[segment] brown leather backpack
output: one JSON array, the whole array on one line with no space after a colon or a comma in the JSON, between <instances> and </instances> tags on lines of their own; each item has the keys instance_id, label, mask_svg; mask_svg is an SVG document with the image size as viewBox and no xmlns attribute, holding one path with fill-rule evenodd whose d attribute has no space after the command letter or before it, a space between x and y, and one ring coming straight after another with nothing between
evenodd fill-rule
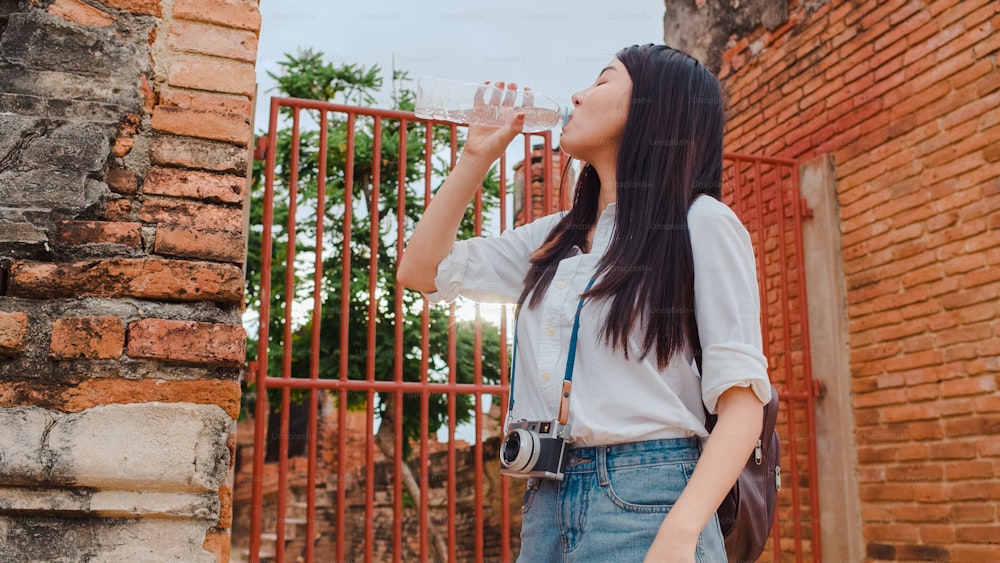
<instances>
[{"instance_id":1,"label":"brown leather backpack","mask_svg":"<svg viewBox=\"0 0 1000 563\"><path fill-rule=\"evenodd\" d=\"M763 407L763 427L756 447L734 486L718 508L717 513L725 540L726 552L730 563L755 561L763 551L771 530L777 503L777 493L780 489L780 443L778 434L775 428L778 410L778 393L772 384L770 402ZM710 433L714 427L717 419L716 415L708 415L706 425Z\"/></svg>"}]
</instances>

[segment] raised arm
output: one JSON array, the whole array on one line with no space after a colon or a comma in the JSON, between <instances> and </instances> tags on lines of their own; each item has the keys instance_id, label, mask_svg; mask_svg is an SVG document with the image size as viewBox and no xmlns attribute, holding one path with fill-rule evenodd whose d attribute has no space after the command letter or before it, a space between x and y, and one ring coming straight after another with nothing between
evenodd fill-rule
<instances>
[{"instance_id":1,"label":"raised arm","mask_svg":"<svg viewBox=\"0 0 1000 563\"><path fill-rule=\"evenodd\" d=\"M433 292L437 289L434 282L438 266L451 250L456 239L459 227L466 210L482 183L491 164L500 157L508 145L523 128L524 114L518 112L505 127L470 126L463 152L458 162L424 212L408 242L398 265L397 279L403 286L427 293ZM507 85L502 101L500 92L505 86L501 81L488 103L478 96L475 102L476 109L481 109L489 105L512 105L516 91L516 84Z\"/></svg>"}]
</instances>

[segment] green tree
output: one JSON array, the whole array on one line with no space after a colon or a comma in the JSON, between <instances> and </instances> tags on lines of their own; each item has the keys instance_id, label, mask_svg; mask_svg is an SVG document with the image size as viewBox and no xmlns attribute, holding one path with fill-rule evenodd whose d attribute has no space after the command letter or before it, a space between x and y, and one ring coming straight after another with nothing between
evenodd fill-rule
<instances>
[{"instance_id":1,"label":"green tree","mask_svg":"<svg viewBox=\"0 0 1000 563\"><path fill-rule=\"evenodd\" d=\"M422 300L417 292L403 291L402 318L396 319L396 213L402 202L406 237L423 211L425 124L410 122L404 134L399 120L382 120L380 153L375 155L375 120L358 115L354 127L354 175L346 180L348 124L345 114L328 113L325 184L319 186L320 113L304 110L300 113L299 146L295 192L294 256L291 277L294 289L291 301L286 303L286 281L292 190L289 180L293 165L291 112L285 107L278 129L273 202L272 259L270 313L265 322L269 323L268 374L282 374L286 306L292 308L291 377L309 377L311 353L313 278L319 212L323 224L319 366L320 378L339 378L341 357L346 354L349 379L364 379L371 360L377 380L393 380L396 323L402 322L403 380L420 381ZM374 93L382 87L381 68L326 62L321 52L304 51L279 63L280 71L272 75L282 96L367 106L375 104ZM247 282L247 308L259 312L265 162L255 161L253 174ZM429 312L429 379L447 382L449 316L445 308L433 306ZM472 382L474 322L456 322L456 381ZM497 327L482 322L482 373L484 382L499 382L500 345ZM420 436L420 396L403 396L403 455L410 457L410 441ZM381 422L377 443L391 456L395 394L378 393L376 406ZM440 155L450 144L449 127L432 127L433 176L439 184L450 164ZM394 107L412 112L415 92L407 88L408 74L393 70ZM447 420L447 395L429 395L429 432L432 436ZM481 201L484 215L498 204L499 182L495 167L484 182ZM473 397L456 395L456 424L470 420L473 413ZM344 245L347 190L353 198L350 242ZM471 208L460 228L460 238L474 235L474 218ZM349 287L341 287L346 245L350 253ZM348 402L350 408L363 408L367 399L364 393L351 393ZM378 239L375 270L370 270L372 228ZM341 298L346 289L348 298L347 326L341 326ZM374 355L368 354L368 323L375 323ZM398 169L403 157L405 197L400 203ZM280 393L273 390L268 399L273 409L280 404ZM256 357L256 334L252 334L247 356ZM341 350L340 331L349 333L349 348ZM254 393L245 393L244 412L252 408ZM321 188L326 198L324 209L317 210L317 197ZM376 157L382 166L377 187L374 183ZM405 134L405 155L399 155L400 136ZM294 400L301 401L308 393L293 393ZM371 299L377 312L370 320ZM371 221L377 209L378 222Z\"/></svg>"}]
</instances>

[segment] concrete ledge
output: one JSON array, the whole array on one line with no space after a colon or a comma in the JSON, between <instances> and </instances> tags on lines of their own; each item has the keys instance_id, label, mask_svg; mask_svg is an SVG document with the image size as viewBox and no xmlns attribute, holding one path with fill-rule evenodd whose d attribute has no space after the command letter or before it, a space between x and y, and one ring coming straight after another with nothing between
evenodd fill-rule
<instances>
[{"instance_id":1,"label":"concrete ledge","mask_svg":"<svg viewBox=\"0 0 1000 563\"><path fill-rule=\"evenodd\" d=\"M95 407L78 413L63 413L35 407L0 408L0 466L0 486L25 486L58 485L122 491L137 490L157 492L216 492L222 484L228 470L230 453L226 445L232 426L232 418L219 406L182 403L136 403Z\"/></svg>"},{"instance_id":2,"label":"concrete ledge","mask_svg":"<svg viewBox=\"0 0 1000 563\"><path fill-rule=\"evenodd\" d=\"M65 563L84 561L99 561L103 563L179 561L197 563L216 563L216 557L201 548L210 524L203 521L123 518L69 519L48 517L0 516L0 561L39 561Z\"/></svg>"},{"instance_id":3,"label":"concrete ledge","mask_svg":"<svg viewBox=\"0 0 1000 563\"><path fill-rule=\"evenodd\" d=\"M63 489L39 489L19 487L0 487L0 513L13 516L28 514L52 516L57 515L75 516L71 513L86 512L87 516L110 517L152 517L208 520L213 525L218 522L220 511L220 502L218 494L206 493L195 494L183 493L153 493L130 491L104 491L77 488Z\"/></svg>"}]
</instances>

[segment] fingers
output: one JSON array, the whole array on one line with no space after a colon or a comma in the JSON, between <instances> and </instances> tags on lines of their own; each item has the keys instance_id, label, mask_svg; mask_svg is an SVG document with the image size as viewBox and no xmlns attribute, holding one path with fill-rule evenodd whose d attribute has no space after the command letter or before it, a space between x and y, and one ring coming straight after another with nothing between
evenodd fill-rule
<instances>
[{"instance_id":1,"label":"fingers","mask_svg":"<svg viewBox=\"0 0 1000 563\"><path fill-rule=\"evenodd\" d=\"M482 84L478 86L474 96L473 103L474 107L479 107L485 104L485 93L491 83L487 81Z\"/></svg>"},{"instance_id":2,"label":"fingers","mask_svg":"<svg viewBox=\"0 0 1000 563\"><path fill-rule=\"evenodd\" d=\"M508 107L512 107L514 103L517 92L517 87L515 83L508 84L506 92L503 100L502 105Z\"/></svg>"},{"instance_id":3,"label":"fingers","mask_svg":"<svg viewBox=\"0 0 1000 563\"><path fill-rule=\"evenodd\" d=\"M499 105L501 102L501 97L503 93L505 84L504 82L498 82L492 90L490 105Z\"/></svg>"}]
</instances>

